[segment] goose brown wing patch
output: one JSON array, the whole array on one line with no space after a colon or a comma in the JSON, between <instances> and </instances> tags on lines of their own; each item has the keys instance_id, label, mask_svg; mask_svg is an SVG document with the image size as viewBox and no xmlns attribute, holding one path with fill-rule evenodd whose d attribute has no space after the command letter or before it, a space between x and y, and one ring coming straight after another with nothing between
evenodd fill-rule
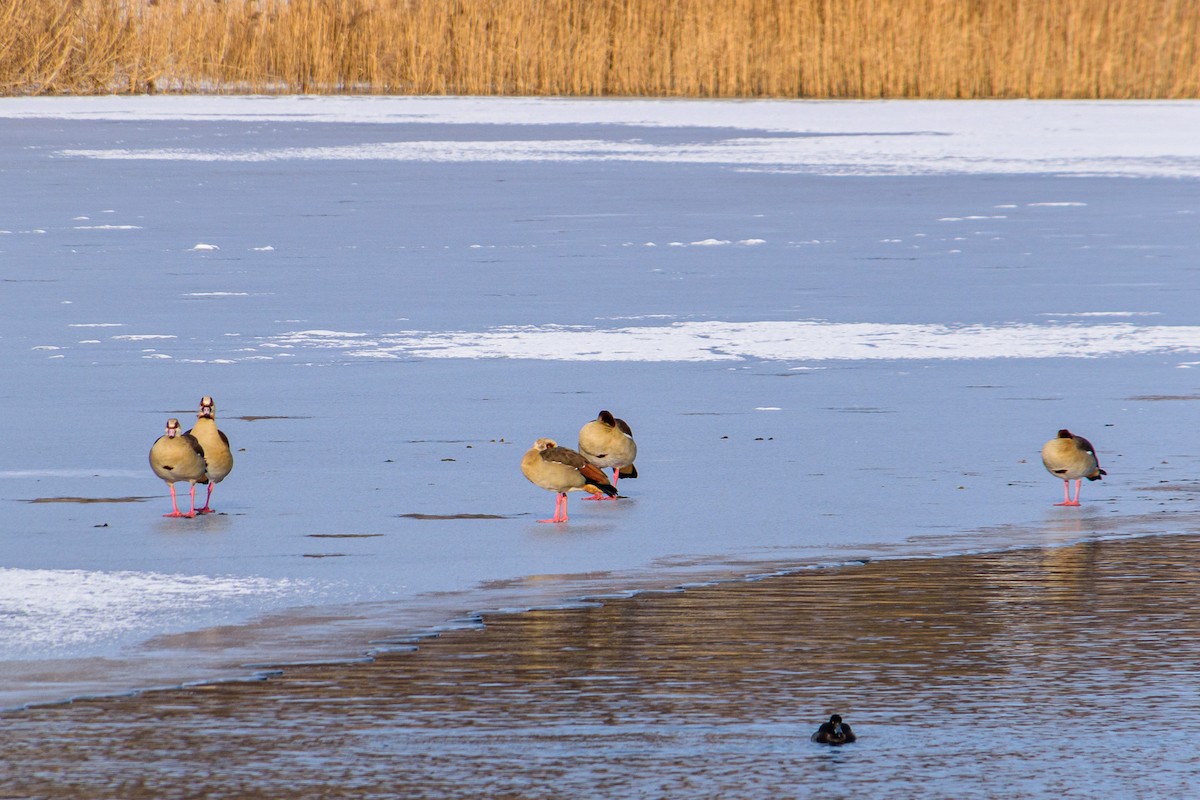
<instances>
[{"instance_id":1,"label":"goose brown wing patch","mask_svg":"<svg viewBox=\"0 0 1200 800\"><path fill-rule=\"evenodd\" d=\"M592 465L585 462L583 466L579 467L579 472L592 483L602 487L609 486L610 482L604 472Z\"/></svg>"},{"instance_id":2,"label":"goose brown wing patch","mask_svg":"<svg viewBox=\"0 0 1200 800\"><path fill-rule=\"evenodd\" d=\"M616 427L624 433L632 438L632 431L630 427L623 419L618 418L615 419Z\"/></svg>"},{"instance_id":3,"label":"goose brown wing patch","mask_svg":"<svg viewBox=\"0 0 1200 800\"><path fill-rule=\"evenodd\" d=\"M578 453L568 448L556 446L541 451L541 456L544 460L554 462L561 463L582 470L583 467L589 466L588 462Z\"/></svg>"}]
</instances>

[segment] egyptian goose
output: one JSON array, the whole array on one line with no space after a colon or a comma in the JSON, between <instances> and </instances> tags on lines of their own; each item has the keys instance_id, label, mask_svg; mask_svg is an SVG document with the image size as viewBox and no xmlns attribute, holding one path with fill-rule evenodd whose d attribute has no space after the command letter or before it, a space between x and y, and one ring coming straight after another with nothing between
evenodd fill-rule
<instances>
[{"instance_id":1,"label":"egyptian goose","mask_svg":"<svg viewBox=\"0 0 1200 800\"><path fill-rule=\"evenodd\" d=\"M844 723L839 715L833 714L828 722L822 723L817 731L810 736L810 741L826 744L839 745L856 741L856 737L848 723Z\"/></svg>"},{"instance_id":2,"label":"egyptian goose","mask_svg":"<svg viewBox=\"0 0 1200 800\"><path fill-rule=\"evenodd\" d=\"M596 419L585 424L579 432L579 452L593 465L602 468L613 468L612 484L616 488L620 477L635 478L639 476L634 465L637 452L637 447L628 424L624 420L614 417L608 410L602 410Z\"/></svg>"},{"instance_id":3,"label":"egyptian goose","mask_svg":"<svg viewBox=\"0 0 1200 800\"><path fill-rule=\"evenodd\" d=\"M610 483L602 471L589 463L581 454L568 448L559 447L554 440L540 437L524 455L521 462L521 469L526 478L537 486L557 493L555 515L550 519L538 520L538 522L567 522L567 492L572 491L586 491L596 496L602 495L615 496L617 491Z\"/></svg>"},{"instance_id":4,"label":"egyptian goose","mask_svg":"<svg viewBox=\"0 0 1200 800\"><path fill-rule=\"evenodd\" d=\"M1086 438L1072 434L1068 429L1060 429L1056 437L1047 442L1042 449L1042 459L1046 469L1054 476L1064 481L1064 501L1054 505L1065 506L1080 506L1079 499L1081 481L1084 477L1091 481L1099 480L1108 473L1099 467L1097 457L1093 446ZM1069 485L1071 480L1075 481L1074 499L1070 496Z\"/></svg>"},{"instance_id":5,"label":"egyptian goose","mask_svg":"<svg viewBox=\"0 0 1200 800\"><path fill-rule=\"evenodd\" d=\"M154 442L149 454L149 462L154 472L170 486L173 512L163 516L191 518L195 516L195 483L209 483L204 452L196 437L180 432L179 420L172 418L167 421L166 432ZM190 482L191 509L186 514L179 511L176 500L175 483L184 480Z\"/></svg>"},{"instance_id":6,"label":"egyptian goose","mask_svg":"<svg viewBox=\"0 0 1200 800\"><path fill-rule=\"evenodd\" d=\"M200 402L197 421L194 426L186 435L194 436L202 448L207 465L209 482L205 505L196 511L199 515L215 512L210 506L211 498L215 484L220 483L233 468L233 458L227 436L218 429L215 420L215 405L211 396L204 396Z\"/></svg>"}]
</instances>

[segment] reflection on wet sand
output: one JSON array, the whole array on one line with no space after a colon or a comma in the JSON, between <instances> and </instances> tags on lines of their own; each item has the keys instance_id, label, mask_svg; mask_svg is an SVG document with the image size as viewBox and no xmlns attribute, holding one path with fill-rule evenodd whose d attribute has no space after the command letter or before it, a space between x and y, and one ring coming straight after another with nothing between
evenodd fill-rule
<instances>
[{"instance_id":1,"label":"reflection on wet sand","mask_svg":"<svg viewBox=\"0 0 1200 800\"><path fill-rule=\"evenodd\" d=\"M965 797L1126 796L1143 793L1194 795L1200 761L1188 731L1200 724L1200 617L1194 588L1200 575L1200 537L1182 534L940 559L897 560L612 600L573 608L491 616L484 628L454 632L372 662L292 668L261 682L223 684L26 710L2 716L0 781L5 796L158 798L191 796L262 797L792 797L820 791L836 795ZM835 711L853 723L859 742L833 750L807 741L813 729Z\"/></svg>"}]
</instances>

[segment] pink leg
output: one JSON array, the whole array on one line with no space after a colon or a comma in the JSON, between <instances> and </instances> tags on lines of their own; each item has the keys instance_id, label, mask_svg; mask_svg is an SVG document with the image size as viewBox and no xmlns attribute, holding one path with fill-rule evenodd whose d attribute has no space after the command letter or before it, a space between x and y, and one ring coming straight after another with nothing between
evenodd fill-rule
<instances>
[{"instance_id":1,"label":"pink leg","mask_svg":"<svg viewBox=\"0 0 1200 800\"><path fill-rule=\"evenodd\" d=\"M196 510L196 514L203 514L214 513L214 510L210 508L211 497L214 487L214 483L210 482L208 486L207 494L205 504L202 508Z\"/></svg>"},{"instance_id":2,"label":"pink leg","mask_svg":"<svg viewBox=\"0 0 1200 800\"><path fill-rule=\"evenodd\" d=\"M1056 503L1057 506L1079 506L1080 504L1078 499L1079 493L1079 489L1081 481L1076 480L1076 485L1075 500L1071 499L1069 490L1070 486L1070 480L1064 480L1064 501L1061 503Z\"/></svg>"},{"instance_id":3,"label":"pink leg","mask_svg":"<svg viewBox=\"0 0 1200 800\"><path fill-rule=\"evenodd\" d=\"M566 493L558 493L556 496L556 504L554 517L550 519L537 520L541 523L555 523L568 521L567 512L567 497Z\"/></svg>"},{"instance_id":4,"label":"pink leg","mask_svg":"<svg viewBox=\"0 0 1200 800\"><path fill-rule=\"evenodd\" d=\"M175 489L174 483L169 483L168 485L170 491L173 509L173 513L164 514L164 517L179 517L183 515L179 511L177 505Z\"/></svg>"},{"instance_id":5,"label":"pink leg","mask_svg":"<svg viewBox=\"0 0 1200 800\"><path fill-rule=\"evenodd\" d=\"M180 512L177 505L175 486L174 482L169 484L173 509L173 513L164 514L164 517L178 518L179 517L185 517L189 518L194 516L194 512L187 514ZM193 509L194 507L194 484L192 488L193 494Z\"/></svg>"}]
</instances>

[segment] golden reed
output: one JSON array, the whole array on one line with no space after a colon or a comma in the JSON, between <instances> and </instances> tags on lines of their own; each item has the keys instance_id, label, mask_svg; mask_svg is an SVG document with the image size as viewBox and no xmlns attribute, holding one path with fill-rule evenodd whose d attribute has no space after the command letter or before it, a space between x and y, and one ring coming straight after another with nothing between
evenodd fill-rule
<instances>
[{"instance_id":1,"label":"golden reed","mask_svg":"<svg viewBox=\"0 0 1200 800\"><path fill-rule=\"evenodd\" d=\"M63 0L59 2L0 0L0 94L140 92L144 91L516 95L868 98L966 98L999 97L1066 98L1192 98L1200 96L1200 0Z\"/></svg>"}]
</instances>

